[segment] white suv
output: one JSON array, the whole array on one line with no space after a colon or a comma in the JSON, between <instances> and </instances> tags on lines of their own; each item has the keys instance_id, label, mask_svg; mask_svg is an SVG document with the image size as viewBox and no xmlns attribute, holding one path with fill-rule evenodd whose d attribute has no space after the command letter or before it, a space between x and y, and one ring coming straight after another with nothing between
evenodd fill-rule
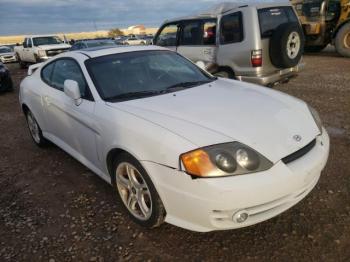
<instances>
[{"instance_id":1,"label":"white suv","mask_svg":"<svg viewBox=\"0 0 350 262\"><path fill-rule=\"evenodd\" d=\"M235 1L233 2L220 4L205 12L198 15L166 21L159 30L154 39L154 44L174 50L195 62L203 63L208 71L218 76L232 78L264 85L270 85L280 82L286 82L300 71L303 66L301 62L304 43L304 38L298 18L291 4L287 1L255 1Z\"/></svg>"}]
</instances>

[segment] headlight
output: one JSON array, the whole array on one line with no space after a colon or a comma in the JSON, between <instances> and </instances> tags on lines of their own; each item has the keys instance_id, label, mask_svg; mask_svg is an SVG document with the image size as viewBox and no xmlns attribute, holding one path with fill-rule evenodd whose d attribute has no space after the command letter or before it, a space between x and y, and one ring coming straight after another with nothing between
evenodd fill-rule
<instances>
[{"instance_id":1,"label":"headlight","mask_svg":"<svg viewBox=\"0 0 350 262\"><path fill-rule=\"evenodd\" d=\"M308 107L312 116L313 116L315 122L321 134L323 133L323 124L321 119L317 111L312 107L308 105Z\"/></svg>"},{"instance_id":2,"label":"headlight","mask_svg":"<svg viewBox=\"0 0 350 262\"><path fill-rule=\"evenodd\" d=\"M38 56L41 57L45 57L46 55L46 51L44 50L38 50Z\"/></svg>"},{"instance_id":3,"label":"headlight","mask_svg":"<svg viewBox=\"0 0 350 262\"><path fill-rule=\"evenodd\" d=\"M216 177L240 175L248 174L267 170L271 168L273 164L267 159L256 151L245 145L238 142L233 142L231 143L221 144L207 147L192 151L181 155L180 158L187 173L193 176L202 177Z\"/></svg>"}]
</instances>

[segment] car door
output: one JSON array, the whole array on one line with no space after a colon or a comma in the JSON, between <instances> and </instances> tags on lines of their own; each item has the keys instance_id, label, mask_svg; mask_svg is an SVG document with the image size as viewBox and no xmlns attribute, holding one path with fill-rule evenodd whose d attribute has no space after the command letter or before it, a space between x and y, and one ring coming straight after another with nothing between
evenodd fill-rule
<instances>
[{"instance_id":1,"label":"car door","mask_svg":"<svg viewBox=\"0 0 350 262\"><path fill-rule=\"evenodd\" d=\"M29 42L28 39L30 38L25 38L23 44L23 50L21 56L21 60L23 61L27 61L25 62L29 61L28 58L28 49L29 51L28 42Z\"/></svg>"},{"instance_id":2,"label":"car door","mask_svg":"<svg viewBox=\"0 0 350 262\"><path fill-rule=\"evenodd\" d=\"M27 38L26 47L24 50L25 57L25 61L30 62L36 62L34 55L34 47L33 45L32 38Z\"/></svg>"},{"instance_id":3,"label":"car door","mask_svg":"<svg viewBox=\"0 0 350 262\"><path fill-rule=\"evenodd\" d=\"M177 49L178 38L179 28L179 23L175 22L177 23L172 23L164 25L159 31L156 36L155 38L154 45L165 47L171 50L176 51Z\"/></svg>"},{"instance_id":4,"label":"car door","mask_svg":"<svg viewBox=\"0 0 350 262\"><path fill-rule=\"evenodd\" d=\"M79 64L73 58L62 58L54 61L52 73L49 80L43 79L45 83L43 90L44 95L43 100L48 135L57 144L83 162L87 160L99 169L99 163L96 148L96 135L98 132L96 129L96 120L94 114L95 103L92 97L91 93ZM82 103L77 106L74 100L67 96L64 92L64 84L65 80L73 80L77 82L79 86L82 98ZM45 72L45 70L49 66L45 66L42 71L42 79Z\"/></svg>"},{"instance_id":5,"label":"car door","mask_svg":"<svg viewBox=\"0 0 350 262\"><path fill-rule=\"evenodd\" d=\"M216 62L216 36L217 26L216 19L207 19L203 20L194 20L184 21L181 23L181 27L179 40L179 44L177 48L177 52L182 55L186 57L194 62L202 61L207 64Z\"/></svg>"},{"instance_id":6,"label":"car door","mask_svg":"<svg viewBox=\"0 0 350 262\"><path fill-rule=\"evenodd\" d=\"M239 74L243 72L248 68L251 67L251 52L254 48L249 46L249 44L255 43L253 40L248 42L246 40L255 36L244 36L243 20L243 16L241 11L224 15L221 19L220 23L219 38L219 46L217 54L217 63L221 66L229 66L234 69L239 71L234 72Z\"/></svg>"}]
</instances>

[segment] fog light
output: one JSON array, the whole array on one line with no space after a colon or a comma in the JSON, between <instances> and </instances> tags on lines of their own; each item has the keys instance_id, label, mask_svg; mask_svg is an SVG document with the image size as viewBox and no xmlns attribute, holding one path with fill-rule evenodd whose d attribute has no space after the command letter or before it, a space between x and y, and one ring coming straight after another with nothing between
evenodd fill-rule
<instances>
[{"instance_id":1,"label":"fog light","mask_svg":"<svg viewBox=\"0 0 350 262\"><path fill-rule=\"evenodd\" d=\"M242 223L246 221L249 217L249 214L245 211L241 211L237 212L233 217L233 220L238 223Z\"/></svg>"}]
</instances>

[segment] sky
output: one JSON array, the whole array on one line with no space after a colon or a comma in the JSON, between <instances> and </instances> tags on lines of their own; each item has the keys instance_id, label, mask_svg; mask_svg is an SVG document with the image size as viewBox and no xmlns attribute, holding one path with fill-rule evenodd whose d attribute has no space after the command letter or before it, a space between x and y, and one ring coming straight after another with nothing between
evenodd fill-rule
<instances>
[{"instance_id":1,"label":"sky","mask_svg":"<svg viewBox=\"0 0 350 262\"><path fill-rule=\"evenodd\" d=\"M0 35L45 34L43 33L74 32L104 30L117 27L121 28L125 28L132 25L143 24L148 27L158 27L164 20L181 16L191 15L201 10L205 10L219 1L215 0L0 0Z\"/></svg>"}]
</instances>

